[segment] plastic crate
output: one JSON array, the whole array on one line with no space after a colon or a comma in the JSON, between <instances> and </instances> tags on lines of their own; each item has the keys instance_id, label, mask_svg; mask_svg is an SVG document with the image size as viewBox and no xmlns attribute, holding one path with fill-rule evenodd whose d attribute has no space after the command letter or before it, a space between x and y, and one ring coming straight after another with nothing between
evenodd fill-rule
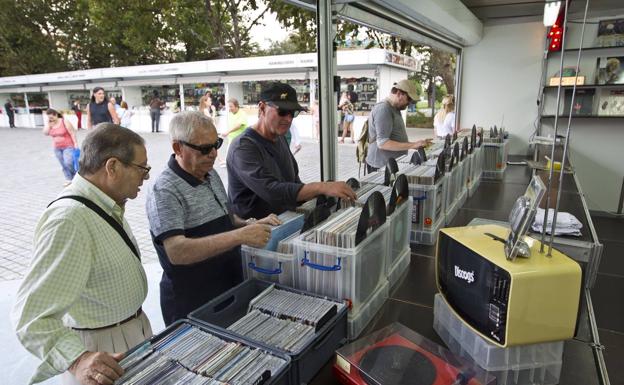
<instances>
[{"instance_id":1,"label":"plastic crate","mask_svg":"<svg viewBox=\"0 0 624 385\"><path fill-rule=\"evenodd\" d=\"M475 147L473 150L473 159L471 173L472 173L471 180L476 181L480 180L483 169L483 147Z\"/></svg>"},{"instance_id":2,"label":"plastic crate","mask_svg":"<svg viewBox=\"0 0 624 385\"><path fill-rule=\"evenodd\" d=\"M451 222L465 202L467 198L467 189L464 189L462 193L457 197L456 197L455 201L448 205L445 211L445 224L447 225Z\"/></svg>"},{"instance_id":3,"label":"plastic crate","mask_svg":"<svg viewBox=\"0 0 624 385\"><path fill-rule=\"evenodd\" d=\"M504 174L506 169L506 167L499 171L493 171L483 170L481 178L483 179L501 180L504 178Z\"/></svg>"},{"instance_id":4,"label":"plastic crate","mask_svg":"<svg viewBox=\"0 0 624 385\"><path fill-rule=\"evenodd\" d=\"M457 164L451 171L446 173L447 182L447 186L445 200L445 207L451 206L455 203L461 192L461 173L462 171Z\"/></svg>"},{"instance_id":5,"label":"plastic crate","mask_svg":"<svg viewBox=\"0 0 624 385\"><path fill-rule=\"evenodd\" d=\"M433 185L409 184L409 192L412 199L412 227L421 230L427 230L432 228L444 215L446 191L446 177L442 177Z\"/></svg>"},{"instance_id":6,"label":"plastic crate","mask_svg":"<svg viewBox=\"0 0 624 385\"><path fill-rule=\"evenodd\" d=\"M352 311L356 312L385 280L385 255L387 251L388 221L365 238L360 244L353 248L341 248L297 239L293 241L294 253L298 260L296 265L297 271L297 288L306 291L350 302Z\"/></svg>"},{"instance_id":7,"label":"plastic crate","mask_svg":"<svg viewBox=\"0 0 624 385\"><path fill-rule=\"evenodd\" d=\"M501 348L490 343L477 334L456 315L445 301L442 295L437 293L434 300L434 329L453 353L472 360L482 368L494 374L497 378L499 385L513 384L517 385L532 384L558 384L562 365L564 341Z\"/></svg>"},{"instance_id":8,"label":"plastic crate","mask_svg":"<svg viewBox=\"0 0 624 385\"><path fill-rule=\"evenodd\" d=\"M362 306L356 311L349 313L347 322L348 326L348 339L353 340L359 336L367 325L372 321L375 316L381 309L386 300L389 298L389 292L390 286L388 281L384 280L383 284L373 293L363 306Z\"/></svg>"},{"instance_id":9,"label":"plastic crate","mask_svg":"<svg viewBox=\"0 0 624 385\"><path fill-rule=\"evenodd\" d=\"M483 171L499 171L503 170L506 166L508 155L508 146L509 142L510 141L506 140L502 143L482 143L483 161Z\"/></svg>"},{"instance_id":10,"label":"plastic crate","mask_svg":"<svg viewBox=\"0 0 624 385\"><path fill-rule=\"evenodd\" d=\"M164 330L156 335L131 349L125 353L125 358L130 358L133 354L137 354L142 360L147 357L153 352L149 349L159 341L166 337L174 331L181 325L186 324L193 326L205 332L229 342L237 342L245 346L259 350L284 360L284 365L280 367L276 373L271 373L271 377L264 381L263 384L278 385L289 385L290 381L289 372L291 360L289 356L278 351L256 343L222 331L213 327L187 319L182 319L175 322ZM118 383L126 383L122 379L115 382ZM170 357L175 360L179 357ZM140 357L141 353L145 356Z\"/></svg>"},{"instance_id":11,"label":"plastic crate","mask_svg":"<svg viewBox=\"0 0 624 385\"><path fill-rule=\"evenodd\" d=\"M469 185L467 191L468 189L468 196L470 197L474 196L474 195L476 191L480 185L481 181L481 175L478 175L480 176L476 179L472 179L474 180Z\"/></svg>"},{"instance_id":12,"label":"plastic crate","mask_svg":"<svg viewBox=\"0 0 624 385\"><path fill-rule=\"evenodd\" d=\"M324 324L317 332L315 338L296 352L287 352L274 347L270 347L291 357L291 369L290 373L291 385L308 383L328 360L333 356L335 350L344 343L347 337L347 306L342 306L335 315ZM249 340L249 338L225 329L247 314L250 302L273 283L253 279L245 281L231 289L189 314L189 318L199 323L208 325L224 333L235 335L244 340ZM306 295L314 295L276 284L276 288ZM262 344L259 340L254 342Z\"/></svg>"},{"instance_id":13,"label":"plastic crate","mask_svg":"<svg viewBox=\"0 0 624 385\"><path fill-rule=\"evenodd\" d=\"M387 272L387 277L391 287L395 285L399 280L403 274L409 267L411 259L411 249L408 247L395 262L393 266L391 266L388 273Z\"/></svg>"},{"instance_id":14,"label":"plastic crate","mask_svg":"<svg viewBox=\"0 0 624 385\"><path fill-rule=\"evenodd\" d=\"M420 230L412 228L410 235L410 242L417 244L433 245L436 243L439 231L443 227L445 220L444 216L429 230Z\"/></svg>"},{"instance_id":15,"label":"plastic crate","mask_svg":"<svg viewBox=\"0 0 624 385\"><path fill-rule=\"evenodd\" d=\"M241 246L241 252L244 270L244 278L249 279L253 278L272 282L291 287L296 287L296 282L297 274L296 265L298 261L293 254L287 254L245 246Z\"/></svg>"},{"instance_id":16,"label":"plastic crate","mask_svg":"<svg viewBox=\"0 0 624 385\"><path fill-rule=\"evenodd\" d=\"M412 197L409 197L408 201L398 206L394 213L387 217L387 221L389 224L389 233L387 237L388 243L388 247L385 256L385 264L384 268L387 277L395 263L405 252L410 250L409 234L411 226L412 210Z\"/></svg>"}]
</instances>

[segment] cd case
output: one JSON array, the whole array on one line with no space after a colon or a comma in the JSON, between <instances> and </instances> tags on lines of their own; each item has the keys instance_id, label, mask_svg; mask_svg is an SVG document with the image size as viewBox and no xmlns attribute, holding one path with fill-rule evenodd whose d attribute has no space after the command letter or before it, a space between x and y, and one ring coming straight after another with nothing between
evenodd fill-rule
<instances>
[{"instance_id":1,"label":"cd case","mask_svg":"<svg viewBox=\"0 0 624 385\"><path fill-rule=\"evenodd\" d=\"M184 319L175 322L163 331L128 351L120 364L126 373L114 383L118 385L129 384L165 384L248 385L289 385L288 372L291 357L266 347L197 323L191 320Z\"/></svg>"},{"instance_id":2,"label":"cd case","mask_svg":"<svg viewBox=\"0 0 624 385\"><path fill-rule=\"evenodd\" d=\"M449 351L399 323L393 323L387 327L343 347L336 351L336 359L333 369L336 376L343 385L365 385L369 384L400 385L415 384L414 379L418 379L418 384L425 385L496 385L496 378L474 364L455 356Z\"/></svg>"},{"instance_id":3,"label":"cd case","mask_svg":"<svg viewBox=\"0 0 624 385\"><path fill-rule=\"evenodd\" d=\"M261 280L251 279L239 284L188 315L196 322L209 325L226 333L232 333L244 339L250 339L283 352L291 357L291 384L308 383L332 356L336 348L340 346L347 337L347 308L344 303Z\"/></svg>"}]
</instances>

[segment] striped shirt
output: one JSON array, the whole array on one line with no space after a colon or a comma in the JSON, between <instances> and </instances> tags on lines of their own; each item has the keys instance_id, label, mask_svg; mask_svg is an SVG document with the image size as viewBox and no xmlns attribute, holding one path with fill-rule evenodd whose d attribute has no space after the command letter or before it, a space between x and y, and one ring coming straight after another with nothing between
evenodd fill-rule
<instances>
[{"instance_id":1,"label":"striped shirt","mask_svg":"<svg viewBox=\"0 0 624 385\"><path fill-rule=\"evenodd\" d=\"M62 199L45 210L35 229L33 258L29 270L18 291L12 317L18 338L25 348L43 361L31 379L31 383L39 382L66 371L73 361L86 350L79 336L71 328L96 328L114 324L131 316L140 307L147 295L147 279L142 265L120 236L108 223L86 206L72 199ZM123 217L124 211L115 201L77 173L69 187L64 190L61 195L79 195L91 200L119 222L135 244L130 227Z\"/></svg>"}]
</instances>

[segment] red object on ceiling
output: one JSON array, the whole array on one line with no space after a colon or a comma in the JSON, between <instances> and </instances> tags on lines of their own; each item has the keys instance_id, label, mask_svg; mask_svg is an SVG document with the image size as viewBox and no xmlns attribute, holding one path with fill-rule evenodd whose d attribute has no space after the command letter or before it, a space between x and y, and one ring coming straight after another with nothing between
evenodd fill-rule
<instances>
[{"instance_id":1,"label":"red object on ceiling","mask_svg":"<svg viewBox=\"0 0 624 385\"><path fill-rule=\"evenodd\" d=\"M549 30L547 36L549 40L548 49L549 52L554 52L561 51L562 47L563 28L565 9L565 3L563 3L558 15L557 20Z\"/></svg>"}]
</instances>

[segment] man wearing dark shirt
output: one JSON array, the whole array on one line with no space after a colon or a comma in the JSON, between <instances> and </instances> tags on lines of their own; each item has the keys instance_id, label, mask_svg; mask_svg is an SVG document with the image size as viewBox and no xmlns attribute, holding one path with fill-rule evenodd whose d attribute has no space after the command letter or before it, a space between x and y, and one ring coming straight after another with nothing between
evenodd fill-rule
<instances>
[{"instance_id":1,"label":"man wearing dark shirt","mask_svg":"<svg viewBox=\"0 0 624 385\"><path fill-rule=\"evenodd\" d=\"M355 193L345 182L324 182L302 183L298 175L299 171L297 163L289 148L284 136L288 131L294 118L304 109L297 101L296 91L289 85L281 83L272 83L261 92L259 106L259 119L255 125L248 128L232 142L227 156L228 186L229 201L233 212L242 218L262 218L271 213L279 214L285 211L294 209L298 204L322 194L349 200L355 200Z\"/></svg>"},{"instance_id":2,"label":"man wearing dark shirt","mask_svg":"<svg viewBox=\"0 0 624 385\"><path fill-rule=\"evenodd\" d=\"M10 128L14 128L16 127L14 123L14 108L10 100L6 100L8 101L4 104L4 108L8 118L9 122Z\"/></svg>"}]
</instances>

